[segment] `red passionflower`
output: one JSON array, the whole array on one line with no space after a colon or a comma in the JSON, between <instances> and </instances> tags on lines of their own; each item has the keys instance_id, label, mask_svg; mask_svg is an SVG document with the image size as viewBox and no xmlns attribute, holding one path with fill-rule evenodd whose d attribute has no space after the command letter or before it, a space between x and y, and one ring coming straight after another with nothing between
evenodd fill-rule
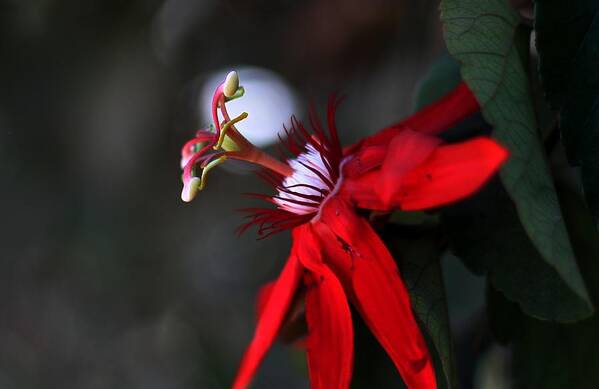
<instances>
[{"instance_id":1,"label":"red passionflower","mask_svg":"<svg viewBox=\"0 0 599 389\"><path fill-rule=\"evenodd\" d=\"M318 389L349 388L353 363L353 330L349 303L353 305L393 361L408 388L436 388L436 382L431 357L412 311L409 296L395 261L368 221L355 211L361 209L381 211L429 209L459 200L475 192L496 172L507 157L507 151L490 138L482 137L455 144L444 144L436 135L477 110L479 105L465 84L461 84L445 97L403 121L344 149L340 145L334 120L335 100L329 102L326 132L314 113L310 115L311 132L293 117L293 125L282 142L293 156L285 163L270 157L247 142L233 125L244 117L230 119L225 106L226 100L240 91L236 74L232 72L215 93L213 108L215 131L203 131L183 148L184 172L183 200L189 201L202 186L206 171L226 158L242 159L265 167L262 175L277 189L277 194L260 196L274 204L275 208L247 209L250 220L241 230L256 225L262 237L291 228L293 240L290 256L280 275L265 291L255 334L242 360L233 388L240 389L248 386L265 354L276 338L298 288L305 287L305 313L308 330L306 345L311 387ZM203 167L202 178L195 177L192 173L196 166ZM218 109L224 121L219 125Z\"/></svg>"}]
</instances>

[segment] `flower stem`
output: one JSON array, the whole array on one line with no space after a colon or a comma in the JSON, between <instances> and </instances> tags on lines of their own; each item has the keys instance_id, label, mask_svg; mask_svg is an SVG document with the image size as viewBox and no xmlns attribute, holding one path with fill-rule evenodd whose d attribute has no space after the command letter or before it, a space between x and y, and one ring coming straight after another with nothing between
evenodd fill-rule
<instances>
[{"instance_id":1,"label":"flower stem","mask_svg":"<svg viewBox=\"0 0 599 389\"><path fill-rule=\"evenodd\" d=\"M220 110L226 123L231 123L229 126L229 130L226 135L234 141L239 148L239 150L226 153L228 157L253 163L266 168L285 177L289 176L293 173L293 169L287 164L278 160L262 150L258 148L250 142L235 128L234 123L231 119L226 109L225 104L224 96L221 96L219 103Z\"/></svg>"},{"instance_id":2,"label":"flower stem","mask_svg":"<svg viewBox=\"0 0 599 389\"><path fill-rule=\"evenodd\" d=\"M273 171L285 177L293 174L293 170L288 164L284 163L273 157L267 153L259 149L254 147L250 154L245 160L261 166Z\"/></svg>"}]
</instances>

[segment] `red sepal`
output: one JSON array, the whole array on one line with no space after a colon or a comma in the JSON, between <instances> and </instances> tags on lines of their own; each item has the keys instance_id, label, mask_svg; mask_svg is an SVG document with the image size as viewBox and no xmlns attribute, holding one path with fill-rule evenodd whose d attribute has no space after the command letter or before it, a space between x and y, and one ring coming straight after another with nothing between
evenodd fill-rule
<instances>
[{"instance_id":1,"label":"red sepal","mask_svg":"<svg viewBox=\"0 0 599 389\"><path fill-rule=\"evenodd\" d=\"M435 135L440 133L450 128L462 120L479 110L480 107L476 99L466 84L462 81L456 88L442 98L418 111L409 117L367 138L363 141L365 145L382 144L386 144L402 130L407 128L424 134Z\"/></svg>"},{"instance_id":2,"label":"red sepal","mask_svg":"<svg viewBox=\"0 0 599 389\"><path fill-rule=\"evenodd\" d=\"M345 290L375 336L390 356L405 382L409 388L436 388L436 379L428 349L412 312L409 296L396 264L385 246L368 222L356 215L351 207L340 198L331 198L323 207L320 220L312 224L328 262L343 284Z\"/></svg>"},{"instance_id":3,"label":"red sepal","mask_svg":"<svg viewBox=\"0 0 599 389\"><path fill-rule=\"evenodd\" d=\"M434 149L430 156L416 167L407 172L397 168L397 163L388 164L386 160L382 167L357 177L348 177L341 190L342 195L352 200L357 207L374 210L386 211L397 208L404 210L421 210L437 207L460 200L476 192L496 173L508 156L508 151L490 138L477 138L465 142L440 146ZM416 159L409 152L404 154L394 151L388 155L394 159L398 158Z\"/></svg>"},{"instance_id":4,"label":"red sepal","mask_svg":"<svg viewBox=\"0 0 599 389\"><path fill-rule=\"evenodd\" d=\"M302 274L302 268L292 247L292 252L284 268L279 277L275 282L267 302L266 302L261 314L252 340L242 359L237 375L232 386L233 389L242 389L248 386L257 368L275 339L292 300Z\"/></svg>"},{"instance_id":5,"label":"red sepal","mask_svg":"<svg viewBox=\"0 0 599 389\"><path fill-rule=\"evenodd\" d=\"M482 187L499 169L508 156L507 150L489 138L477 138L462 143L446 145L439 147L424 164L404 176L394 197L400 208L404 210L419 210L437 207L460 200L474 193Z\"/></svg>"},{"instance_id":6,"label":"red sepal","mask_svg":"<svg viewBox=\"0 0 599 389\"><path fill-rule=\"evenodd\" d=\"M470 115L479 110L479 105L475 97L465 82L461 82L458 86L442 98L427 106L421 109L406 119L400 122L399 126L406 127L422 133L431 134L438 134L446 130Z\"/></svg>"},{"instance_id":7,"label":"red sepal","mask_svg":"<svg viewBox=\"0 0 599 389\"><path fill-rule=\"evenodd\" d=\"M387 146L374 146L366 147L350 157L344 168L345 181L341 189L341 195L350 198L361 208L388 211L394 204L394 196L399 188L403 176L416 168L428 159L442 141L436 137L419 133L409 129L404 129L391 139Z\"/></svg>"},{"instance_id":8,"label":"red sepal","mask_svg":"<svg viewBox=\"0 0 599 389\"><path fill-rule=\"evenodd\" d=\"M261 287L258 293L256 300L256 320L258 321L262 315L266 307L276 283L276 280L267 283Z\"/></svg>"},{"instance_id":9,"label":"red sepal","mask_svg":"<svg viewBox=\"0 0 599 389\"><path fill-rule=\"evenodd\" d=\"M299 244L298 254L302 263L309 271L305 273L304 278L306 289L306 319L308 326L308 333L306 344L311 389L348 389L351 379L353 364L353 330L351 314L345 293L339 280L327 265L323 263L319 245L311 230L310 223L297 228L294 232L294 241Z\"/></svg>"}]
</instances>

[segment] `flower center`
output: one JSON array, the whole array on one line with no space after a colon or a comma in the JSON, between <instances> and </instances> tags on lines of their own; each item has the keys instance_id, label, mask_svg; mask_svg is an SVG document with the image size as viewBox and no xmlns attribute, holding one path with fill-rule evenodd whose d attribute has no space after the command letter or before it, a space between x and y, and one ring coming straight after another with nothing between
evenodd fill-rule
<instances>
[{"instance_id":1,"label":"flower center","mask_svg":"<svg viewBox=\"0 0 599 389\"><path fill-rule=\"evenodd\" d=\"M224 82L217 87L212 100L212 109L213 123L210 130L200 130L196 133L196 137L185 144L181 153L181 165L183 169L183 189L181 195L182 201L189 202L204 188L208 172L215 167L223 163L229 158L249 162L263 167L272 171L281 176L287 176L292 174L292 168L259 149L252 144L235 128L235 124L247 118L248 114L244 112L231 120L224 103L243 95L244 89L240 86L237 73L233 71L228 74ZM199 175L195 174L198 169L202 171Z\"/></svg>"},{"instance_id":2,"label":"flower center","mask_svg":"<svg viewBox=\"0 0 599 389\"><path fill-rule=\"evenodd\" d=\"M294 159L288 161L289 166L293 169L293 173L285 178L281 185L278 188L278 195L273 197L274 202L277 204L278 208L298 215L304 215L317 212L322 202L335 187L335 182L326 166L325 159L316 149L312 144L307 144L304 152L300 154Z\"/></svg>"}]
</instances>

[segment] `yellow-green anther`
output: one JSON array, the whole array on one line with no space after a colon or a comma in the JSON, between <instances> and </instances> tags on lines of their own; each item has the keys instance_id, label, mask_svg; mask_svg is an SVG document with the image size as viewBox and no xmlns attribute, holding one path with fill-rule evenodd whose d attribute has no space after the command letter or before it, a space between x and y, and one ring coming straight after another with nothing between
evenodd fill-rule
<instances>
[{"instance_id":1,"label":"yellow-green anther","mask_svg":"<svg viewBox=\"0 0 599 389\"><path fill-rule=\"evenodd\" d=\"M232 100L234 100L243 96L245 92L245 90L243 86L239 86L239 87L235 93L231 96L229 97L225 96L225 101L228 102Z\"/></svg>"},{"instance_id":2,"label":"yellow-green anther","mask_svg":"<svg viewBox=\"0 0 599 389\"><path fill-rule=\"evenodd\" d=\"M247 112L243 112L238 116L226 123L222 126L219 138L216 144L213 146L214 150L217 150L221 148L227 132L233 125L248 117L248 113Z\"/></svg>"},{"instance_id":3,"label":"yellow-green anther","mask_svg":"<svg viewBox=\"0 0 599 389\"><path fill-rule=\"evenodd\" d=\"M236 71L232 71L227 74L227 75L225 80L223 89L223 93L225 97L230 97L234 96L237 91L239 87L239 79L238 75Z\"/></svg>"},{"instance_id":4,"label":"yellow-green anther","mask_svg":"<svg viewBox=\"0 0 599 389\"><path fill-rule=\"evenodd\" d=\"M193 199L196 195L198 191L198 189L201 183L201 180L196 177L192 177L191 179L184 183L183 189L181 195L181 199L185 202L189 202L193 200Z\"/></svg>"},{"instance_id":5,"label":"yellow-green anther","mask_svg":"<svg viewBox=\"0 0 599 389\"><path fill-rule=\"evenodd\" d=\"M225 155L223 155L210 162L203 168L201 176L201 180L198 187L198 191L202 191L205 186L208 172L213 168L223 163L227 158Z\"/></svg>"}]
</instances>

